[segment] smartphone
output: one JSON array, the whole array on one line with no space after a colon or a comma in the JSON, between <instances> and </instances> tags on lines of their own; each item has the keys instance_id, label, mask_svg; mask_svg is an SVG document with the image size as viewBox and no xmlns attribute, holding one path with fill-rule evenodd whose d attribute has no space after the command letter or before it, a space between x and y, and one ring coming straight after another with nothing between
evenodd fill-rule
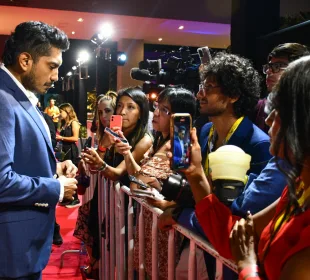
<instances>
[{"instance_id":1,"label":"smartphone","mask_svg":"<svg viewBox=\"0 0 310 280\"><path fill-rule=\"evenodd\" d=\"M104 131L106 133L110 134L110 135L115 137L119 139L124 143L128 143L126 139L122 138L115 132L111 129L107 127L106 127Z\"/></svg>"},{"instance_id":2,"label":"smartphone","mask_svg":"<svg viewBox=\"0 0 310 280\"><path fill-rule=\"evenodd\" d=\"M136 183L140 187L145 190L149 188L151 188L147 185L142 181L138 179L134 176L133 175L129 175L129 178L130 182Z\"/></svg>"},{"instance_id":3,"label":"smartphone","mask_svg":"<svg viewBox=\"0 0 310 280\"><path fill-rule=\"evenodd\" d=\"M120 115L112 115L110 118L110 128L117 127L121 128L120 129L121 131L122 127L122 116Z\"/></svg>"},{"instance_id":4,"label":"smartphone","mask_svg":"<svg viewBox=\"0 0 310 280\"><path fill-rule=\"evenodd\" d=\"M209 48L206 46L207 47L198 48L197 50L197 54L198 52L201 62L201 64L208 65L211 61L212 59Z\"/></svg>"},{"instance_id":5,"label":"smartphone","mask_svg":"<svg viewBox=\"0 0 310 280\"><path fill-rule=\"evenodd\" d=\"M146 190L142 190L136 189L132 191L132 195L143 198L147 197L148 198L155 199L156 195L151 192Z\"/></svg>"},{"instance_id":6,"label":"smartphone","mask_svg":"<svg viewBox=\"0 0 310 280\"><path fill-rule=\"evenodd\" d=\"M187 169L190 164L191 142L190 133L192 126L192 119L190 114L183 114L179 113L171 115L170 129L171 151L172 151L171 168L176 171L179 170Z\"/></svg>"},{"instance_id":7,"label":"smartphone","mask_svg":"<svg viewBox=\"0 0 310 280\"><path fill-rule=\"evenodd\" d=\"M91 146L92 141L92 137L88 137L85 143L84 142L83 150L87 149L85 148L90 148Z\"/></svg>"}]
</instances>

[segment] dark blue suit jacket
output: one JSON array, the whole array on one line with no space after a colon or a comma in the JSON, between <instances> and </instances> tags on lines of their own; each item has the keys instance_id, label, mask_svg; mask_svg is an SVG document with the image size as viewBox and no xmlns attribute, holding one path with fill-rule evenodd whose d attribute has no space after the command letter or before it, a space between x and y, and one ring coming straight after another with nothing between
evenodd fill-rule
<instances>
[{"instance_id":1,"label":"dark blue suit jacket","mask_svg":"<svg viewBox=\"0 0 310 280\"><path fill-rule=\"evenodd\" d=\"M40 117L26 96L6 72L0 69L0 197L0 278L8 277L15 278L39 272L45 267L50 256L55 215L55 207L59 199L60 189L60 182L52 177L56 170L56 162L50 140Z\"/></svg>"}]
</instances>

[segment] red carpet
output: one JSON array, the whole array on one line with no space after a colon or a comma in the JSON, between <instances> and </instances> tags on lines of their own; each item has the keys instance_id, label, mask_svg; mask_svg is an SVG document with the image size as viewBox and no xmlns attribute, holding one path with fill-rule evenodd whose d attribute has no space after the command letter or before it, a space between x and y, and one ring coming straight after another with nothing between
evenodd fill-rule
<instances>
[{"instance_id":1,"label":"red carpet","mask_svg":"<svg viewBox=\"0 0 310 280\"><path fill-rule=\"evenodd\" d=\"M78 207L69 209L65 207L60 207L58 206L56 210L57 222L60 226L61 235L62 235L64 242L61 246L53 246L52 251L49 262L47 266L43 272L43 280L69 279L70 280L81 280L82 278L80 273L79 260L79 255L75 253L69 253L64 256L64 263L63 268L60 268L60 259L62 252L66 250L79 249L81 242L72 235L75 227L78 211Z\"/></svg>"}]
</instances>

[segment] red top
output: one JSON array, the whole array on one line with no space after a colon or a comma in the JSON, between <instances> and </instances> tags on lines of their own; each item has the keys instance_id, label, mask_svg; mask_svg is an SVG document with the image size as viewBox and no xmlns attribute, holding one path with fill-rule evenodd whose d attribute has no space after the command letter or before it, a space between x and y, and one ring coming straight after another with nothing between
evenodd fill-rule
<instances>
[{"instance_id":1,"label":"red top","mask_svg":"<svg viewBox=\"0 0 310 280\"><path fill-rule=\"evenodd\" d=\"M268 279L279 279L281 271L286 262L291 256L304 249L310 246L310 208L304 212L296 216L292 216L288 221L284 223L272 242L268 253L264 261L264 268ZM274 225L277 219L277 218L274 218L263 231L261 235L258 247L259 260L262 258L264 249L267 245L270 238L271 229L274 229ZM275 217L276 217L284 211L286 206L288 189L286 187L283 192L280 200L277 206Z\"/></svg>"},{"instance_id":2,"label":"red top","mask_svg":"<svg viewBox=\"0 0 310 280\"><path fill-rule=\"evenodd\" d=\"M264 261L264 268L268 279L279 279L281 270L286 261L293 255L302 250L310 246L310 209L301 214L296 216L292 216L288 221L284 223L272 242L268 253ZM232 216L230 209L220 202L215 195L211 194L207 196L196 205L196 213L198 220L204 231L207 237L216 250L224 257L230 259L232 258L229 241L229 236L234 224L241 217ZM267 245L270 238L271 229L274 229L274 224L278 218L274 218L263 231L261 235L258 247L258 251L259 259L261 260L265 246ZM287 201L287 187L283 192L280 200L277 206L275 217L278 217L285 209Z\"/></svg>"},{"instance_id":3,"label":"red top","mask_svg":"<svg viewBox=\"0 0 310 280\"><path fill-rule=\"evenodd\" d=\"M197 218L207 237L210 242L219 253L222 256L228 259L232 259L229 240L230 233L236 221L242 218L237 216L232 215L230 208L229 208L219 201L217 197L212 193L201 200L196 206L196 214Z\"/></svg>"}]
</instances>

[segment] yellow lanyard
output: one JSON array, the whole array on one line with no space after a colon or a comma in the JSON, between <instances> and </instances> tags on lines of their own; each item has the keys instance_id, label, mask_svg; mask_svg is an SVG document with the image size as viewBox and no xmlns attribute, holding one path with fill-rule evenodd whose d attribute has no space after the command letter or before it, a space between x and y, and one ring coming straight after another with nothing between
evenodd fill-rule
<instances>
[{"instance_id":1,"label":"yellow lanyard","mask_svg":"<svg viewBox=\"0 0 310 280\"><path fill-rule=\"evenodd\" d=\"M303 181L300 181L299 185L297 188L297 193L303 192L299 195L298 202L299 206L302 207L310 195L310 187L308 187L305 191L304 189L304 185ZM279 226L281 221L282 221L284 214L285 211L283 211L277 218L274 225L274 231L275 229L276 231ZM282 224L282 226L286 223L291 216L292 212L292 209L291 212L287 216Z\"/></svg>"},{"instance_id":2,"label":"yellow lanyard","mask_svg":"<svg viewBox=\"0 0 310 280\"><path fill-rule=\"evenodd\" d=\"M212 126L209 133L208 140L207 155L205 165L205 173L208 177L209 173L209 163L208 154L213 150L215 143L216 140L215 137L214 125L212 125ZM235 122L229 131L225 138L225 140L223 143L223 145L227 145L226 144L229 140L240 124L243 121L244 117L244 116L243 116L238 119Z\"/></svg>"}]
</instances>

